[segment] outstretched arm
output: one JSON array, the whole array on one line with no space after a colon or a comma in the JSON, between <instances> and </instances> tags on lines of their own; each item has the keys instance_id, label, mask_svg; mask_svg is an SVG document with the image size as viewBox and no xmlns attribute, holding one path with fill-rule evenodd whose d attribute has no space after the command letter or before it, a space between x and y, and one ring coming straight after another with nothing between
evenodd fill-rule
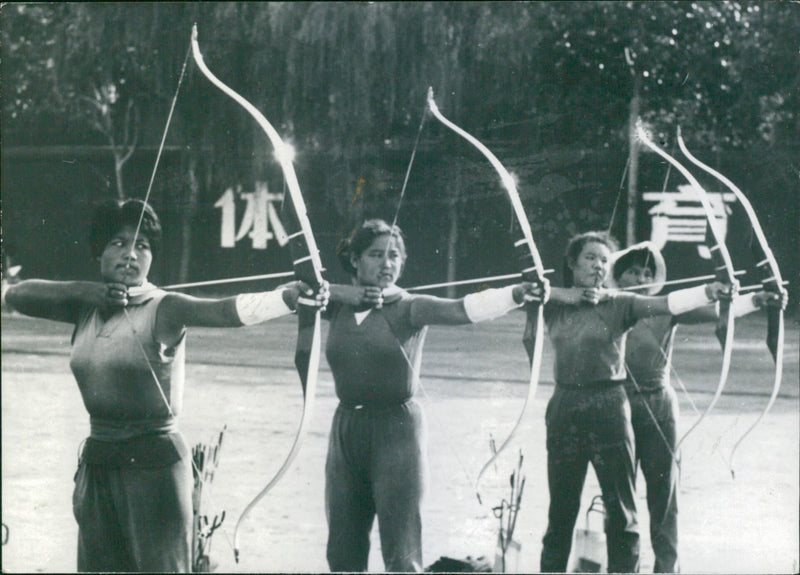
<instances>
[{"instance_id":1,"label":"outstretched arm","mask_svg":"<svg viewBox=\"0 0 800 575\"><path fill-rule=\"evenodd\" d=\"M262 323L292 313L296 308L300 299L306 305L324 308L328 300L327 284L316 294L302 282L291 282L272 291L240 294L236 296L218 299L212 298L200 298L178 293L171 293L164 298L159 307L157 323L157 334L162 341L173 341L179 337L186 326L231 328Z\"/></svg>"},{"instance_id":2,"label":"outstretched arm","mask_svg":"<svg viewBox=\"0 0 800 575\"><path fill-rule=\"evenodd\" d=\"M460 325L479 322L497 318L529 301L546 299L549 293L549 284L538 285L528 281L504 288L490 289L468 295L459 299L442 298L433 296L416 296L411 309L411 320L413 325L420 327L427 325ZM379 307L383 305L384 297L382 288L375 286L367 286L335 284L330 286L330 300L358 307Z\"/></svg>"},{"instance_id":3,"label":"outstretched arm","mask_svg":"<svg viewBox=\"0 0 800 575\"><path fill-rule=\"evenodd\" d=\"M763 291L745 295L737 295L732 299L731 306L734 317L742 317L766 307L778 307L785 309L788 302L788 295L784 289L781 294ZM709 323L717 321L719 317L719 309L716 303L700 307L683 314L676 316L676 323L687 324Z\"/></svg>"},{"instance_id":4,"label":"outstretched arm","mask_svg":"<svg viewBox=\"0 0 800 575\"><path fill-rule=\"evenodd\" d=\"M23 281L8 288L5 298L9 305L25 315L69 323L77 323L81 307L90 306L109 309L127 304L127 288L124 284L81 281L54 281L33 279Z\"/></svg>"},{"instance_id":5,"label":"outstretched arm","mask_svg":"<svg viewBox=\"0 0 800 575\"><path fill-rule=\"evenodd\" d=\"M708 316L708 321L714 321L717 317L714 306L708 305L724 297L730 297L731 287L718 281L704 285L676 291L664 296L647 296L635 294L633 298L633 313L637 319L661 315L686 316L691 312L696 312L700 318ZM567 303L575 303L586 302L594 304L614 298L619 291L600 287L590 287L588 288L565 288L553 291L553 299ZM702 319L697 321L706 321Z\"/></svg>"},{"instance_id":6,"label":"outstretched arm","mask_svg":"<svg viewBox=\"0 0 800 575\"><path fill-rule=\"evenodd\" d=\"M633 304L634 315L638 318L650 317L660 315L671 315L678 316L707 305L718 300L723 297L731 297L731 286L718 282L713 282L705 285L676 291L664 296L648 296L636 295Z\"/></svg>"},{"instance_id":7,"label":"outstretched arm","mask_svg":"<svg viewBox=\"0 0 800 575\"><path fill-rule=\"evenodd\" d=\"M585 289L580 287L551 287L549 301L553 301L566 304L578 304L582 302L597 304L598 302L608 298L611 293L609 290L594 288ZM605 297L601 297L600 291L605 292Z\"/></svg>"},{"instance_id":8,"label":"outstretched arm","mask_svg":"<svg viewBox=\"0 0 800 575\"><path fill-rule=\"evenodd\" d=\"M336 284L330 284L330 301L335 302L342 303L356 307L364 306L367 307L379 307L383 305L383 292L382 288L375 286L367 286Z\"/></svg>"},{"instance_id":9,"label":"outstretched arm","mask_svg":"<svg viewBox=\"0 0 800 575\"><path fill-rule=\"evenodd\" d=\"M431 296L422 296L415 300L411 310L411 321L415 326L432 325L460 325L496 319L521 306L527 301L546 301L549 295L549 285L546 281L542 284L525 282L504 288L486 290L468 295L460 299L439 298Z\"/></svg>"},{"instance_id":10,"label":"outstretched arm","mask_svg":"<svg viewBox=\"0 0 800 575\"><path fill-rule=\"evenodd\" d=\"M751 295L753 310L750 307L744 308L749 310L745 313L740 314L745 315L757 309L761 309L769 307L778 307L782 310L785 310L788 304L788 293L786 289L781 289L780 294L768 291L759 291ZM737 311L735 308L734 310L735 314ZM744 298L747 296L741 296Z\"/></svg>"}]
</instances>

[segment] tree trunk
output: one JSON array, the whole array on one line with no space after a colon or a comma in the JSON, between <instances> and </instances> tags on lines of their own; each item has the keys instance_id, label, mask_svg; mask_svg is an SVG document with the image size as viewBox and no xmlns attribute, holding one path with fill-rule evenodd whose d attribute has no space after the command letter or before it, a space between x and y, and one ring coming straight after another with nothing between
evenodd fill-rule
<instances>
[{"instance_id":1,"label":"tree trunk","mask_svg":"<svg viewBox=\"0 0 800 575\"><path fill-rule=\"evenodd\" d=\"M458 205L461 193L461 171L457 169L452 171L450 188L448 198L447 212L449 225L447 249L447 282L455 282L457 274L457 256L459 221ZM446 295L450 298L456 298L456 287L451 285L447 287Z\"/></svg>"},{"instance_id":2,"label":"tree trunk","mask_svg":"<svg viewBox=\"0 0 800 575\"><path fill-rule=\"evenodd\" d=\"M197 159L193 152L190 156L187 171L189 182L188 198L185 205L186 209L181 211L181 252L177 282L182 283L187 282L188 280L192 251L192 230L194 217L198 201L200 185L197 176Z\"/></svg>"},{"instance_id":3,"label":"tree trunk","mask_svg":"<svg viewBox=\"0 0 800 575\"><path fill-rule=\"evenodd\" d=\"M634 87L633 96L630 103L629 122L629 165L627 199L626 235L624 248L636 243L638 187L639 153L640 149L636 132L636 126L640 111L640 76L635 72L634 77Z\"/></svg>"},{"instance_id":4,"label":"tree trunk","mask_svg":"<svg viewBox=\"0 0 800 575\"><path fill-rule=\"evenodd\" d=\"M113 145L113 140L112 143L112 151L114 158L115 174L118 199L122 201L126 199L123 182L122 168L124 164L118 151Z\"/></svg>"}]
</instances>

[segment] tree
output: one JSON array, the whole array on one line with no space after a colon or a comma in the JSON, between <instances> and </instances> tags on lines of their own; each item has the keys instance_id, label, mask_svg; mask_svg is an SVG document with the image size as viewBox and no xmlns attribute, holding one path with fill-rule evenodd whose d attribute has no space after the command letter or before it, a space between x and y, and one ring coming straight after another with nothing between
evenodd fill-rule
<instances>
[{"instance_id":1,"label":"tree","mask_svg":"<svg viewBox=\"0 0 800 575\"><path fill-rule=\"evenodd\" d=\"M111 115L121 120L129 108L139 110L137 155L149 154L159 139L186 52L191 24L197 21L207 62L221 77L261 109L298 150L298 170L313 175L319 210L336 213L344 232L364 216L393 214L408 158L424 111L426 90L432 85L443 113L497 149L511 143L509 157L522 154L529 159L519 183L530 213L547 215L535 222L548 235L549 223L558 219L575 230L609 219L609 202L583 200L592 184L591 171L572 169L583 152L626 150L632 102L640 101L641 116L662 134L673 134L676 123L692 127L686 138L693 149L774 151L797 145L800 66L795 54L800 25L793 2L705 2L315 3L80 3L8 4L3 6L4 144L41 143L105 143L111 132L95 132L87 118L87 98L95 100L94 87L114 87L116 94ZM155 183L190 230L193 209L208 191L233 179L279 178L268 148L247 118L191 73L181 93L167 144L179 154L182 173ZM451 205L449 212L461 225L445 225L467 239L465 211L471 195L486 193L472 185L478 169L456 185L452 170L440 170L426 184ZM453 138L428 124L419 147L446 156L471 157ZM135 185L142 176L134 171L126 175ZM635 76L625 58L626 48L635 67Z\"/></svg>"}]
</instances>

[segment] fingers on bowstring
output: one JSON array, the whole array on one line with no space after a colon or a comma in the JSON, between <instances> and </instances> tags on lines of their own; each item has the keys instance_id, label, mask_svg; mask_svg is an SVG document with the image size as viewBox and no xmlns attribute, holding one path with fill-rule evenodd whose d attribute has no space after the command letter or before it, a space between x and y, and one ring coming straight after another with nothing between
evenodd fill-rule
<instances>
[{"instance_id":1,"label":"fingers on bowstring","mask_svg":"<svg viewBox=\"0 0 800 575\"><path fill-rule=\"evenodd\" d=\"M297 300L297 304L323 311L327 306L329 302L329 287L328 282L324 281L317 290L314 289L302 282L297 282L299 293Z\"/></svg>"},{"instance_id":2,"label":"fingers on bowstring","mask_svg":"<svg viewBox=\"0 0 800 575\"><path fill-rule=\"evenodd\" d=\"M106 284L106 292L105 299L109 306L126 306L128 303L128 294L127 287L122 284L113 284Z\"/></svg>"}]
</instances>

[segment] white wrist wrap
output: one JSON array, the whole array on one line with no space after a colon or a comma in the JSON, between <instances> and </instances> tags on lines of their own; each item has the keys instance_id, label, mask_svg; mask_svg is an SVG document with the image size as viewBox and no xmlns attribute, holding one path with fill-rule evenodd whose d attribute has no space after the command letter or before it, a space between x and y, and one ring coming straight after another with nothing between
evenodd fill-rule
<instances>
[{"instance_id":1,"label":"white wrist wrap","mask_svg":"<svg viewBox=\"0 0 800 575\"><path fill-rule=\"evenodd\" d=\"M488 289L481 292L470 294L464 297L463 301L466 314L472 323L476 323L484 321L496 319L517 308L522 305L515 302L513 296L513 290L514 286L506 286L508 287L497 289Z\"/></svg>"},{"instance_id":2,"label":"white wrist wrap","mask_svg":"<svg viewBox=\"0 0 800 575\"><path fill-rule=\"evenodd\" d=\"M254 293L249 293L239 294L236 298L236 310L239 318L243 325L252 325L260 323L285 315L292 313L292 311L286 304L283 299L283 295L284 289L277 289L273 291Z\"/></svg>"},{"instance_id":3,"label":"white wrist wrap","mask_svg":"<svg viewBox=\"0 0 800 575\"><path fill-rule=\"evenodd\" d=\"M731 311L736 318L745 316L759 309L759 308L755 303L755 294L751 294L750 296L742 296L734 297L731 303Z\"/></svg>"},{"instance_id":4,"label":"white wrist wrap","mask_svg":"<svg viewBox=\"0 0 800 575\"><path fill-rule=\"evenodd\" d=\"M672 292L667 297L667 301L669 310L672 315L679 315L687 312L707 304L711 303L706 293L706 286L703 285Z\"/></svg>"}]
</instances>

